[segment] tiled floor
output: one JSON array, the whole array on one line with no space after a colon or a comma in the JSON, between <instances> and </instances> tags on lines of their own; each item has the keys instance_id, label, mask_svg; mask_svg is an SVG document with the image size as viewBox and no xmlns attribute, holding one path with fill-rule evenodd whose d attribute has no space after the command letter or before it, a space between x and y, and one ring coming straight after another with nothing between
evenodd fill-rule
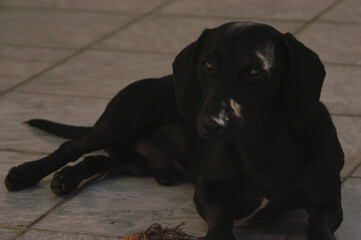
<instances>
[{"instance_id":1,"label":"tiled floor","mask_svg":"<svg viewBox=\"0 0 361 240\"><path fill-rule=\"evenodd\" d=\"M338 240L361 240L361 25L361 1L357 0L291 0L197 0L106 0L0 0L0 179L3 179L10 167L26 161L38 158L55 149L63 140L26 127L22 122L31 118L39 117L72 124L89 125L95 121L109 100L117 91L135 80L146 77L157 77L170 73L172 60L179 51L198 36L204 28L216 26L228 21L249 20L271 24L283 32L292 32L309 47L317 52L325 63L327 74L322 99L330 109L346 156L346 163L341 175L344 179L343 190L344 222L335 235ZM93 184L85 184L72 195L65 197L55 197L49 189L50 175L36 187L11 194L0 184L0 239L105 239L123 239L127 234L141 230L155 222L172 225L186 222L185 231L195 235L203 235L207 227L196 213L192 200L193 186L183 185L169 188L160 186L152 179L108 177L89 180ZM305 212L295 211L269 226L253 229L234 229L238 239L265 239L298 240L305 239Z\"/></svg>"}]
</instances>

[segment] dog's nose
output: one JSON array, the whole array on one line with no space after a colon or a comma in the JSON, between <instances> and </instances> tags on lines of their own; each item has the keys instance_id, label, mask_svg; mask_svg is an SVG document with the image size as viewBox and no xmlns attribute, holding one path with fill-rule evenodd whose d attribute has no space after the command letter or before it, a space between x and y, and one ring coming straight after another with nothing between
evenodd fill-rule
<instances>
[{"instance_id":1,"label":"dog's nose","mask_svg":"<svg viewBox=\"0 0 361 240\"><path fill-rule=\"evenodd\" d=\"M217 135L221 134L226 130L227 124L227 119L220 119L212 117L203 122L203 127L206 132L211 135Z\"/></svg>"}]
</instances>

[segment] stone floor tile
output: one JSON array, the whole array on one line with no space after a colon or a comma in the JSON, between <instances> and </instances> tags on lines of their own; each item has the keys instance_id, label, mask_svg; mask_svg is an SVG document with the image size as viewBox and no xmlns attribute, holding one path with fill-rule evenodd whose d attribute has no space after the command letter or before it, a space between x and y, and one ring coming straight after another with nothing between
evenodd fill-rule
<instances>
[{"instance_id":1,"label":"stone floor tile","mask_svg":"<svg viewBox=\"0 0 361 240\"><path fill-rule=\"evenodd\" d=\"M241 1L235 0L225 0L221 1L217 0L199 0L197 1L187 0L175 1L171 4L165 7L161 12L172 14L186 14L199 15L222 16L242 17L253 18L262 18L291 19L309 19L313 17L333 3L333 0L326 0L314 1L310 0L300 1L274 0L275 1L261 0L256 1L250 0L245 0Z\"/></svg>"},{"instance_id":2,"label":"stone floor tile","mask_svg":"<svg viewBox=\"0 0 361 240\"><path fill-rule=\"evenodd\" d=\"M39 130L33 129L21 123L33 118L42 118L74 125L82 125L86 126L94 124L103 111L108 101L107 99L96 99L62 96L20 93L9 93L0 98L0 149L18 149L32 151L51 152L57 148L60 143L64 142L64 139L51 136Z\"/></svg>"},{"instance_id":3,"label":"stone floor tile","mask_svg":"<svg viewBox=\"0 0 361 240\"><path fill-rule=\"evenodd\" d=\"M359 151L359 153L350 156L346 156L345 160L345 164L341 172L341 176L343 177L347 177L352 173L353 173L352 176L358 176L361 174L358 172L354 172L358 169L356 169L361 163L361 151Z\"/></svg>"},{"instance_id":4,"label":"stone floor tile","mask_svg":"<svg viewBox=\"0 0 361 240\"><path fill-rule=\"evenodd\" d=\"M205 28L213 28L230 21L229 19L217 18L201 18L179 17L158 15L149 17L138 23L122 31L110 38L96 45L95 48L108 49L115 49L141 51L150 52L169 53L177 54L178 53L189 44L197 39ZM269 22L263 22L267 24L270 24L283 32L289 31L291 32L301 26L301 23Z\"/></svg>"},{"instance_id":5,"label":"stone floor tile","mask_svg":"<svg viewBox=\"0 0 361 240\"><path fill-rule=\"evenodd\" d=\"M166 53L176 54L178 53L189 44L197 39L204 29L208 27L214 27L226 22L224 19L195 19L183 17L152 16L143 20L95 46L95 48L108 49L115 49L140 51Z\"/></svg>"},{"instance_id":6,"label":"stone floor tile","mask_svg":"<svg viewBox=\"0 0 361 240\"><path fill-rule=\"evenodd\" d=\"M361 118L359 117L333 116L333 120L337 130L339 139L344 151L345 155L345 164L341 173L341 176L344 177L348 176L361 162L361 134L360 136L361 128Z\"/></svg>"},{"instance_id":7,"label":"stone floor tile","mask_svg":"<svg viewBox=\"0 0 361 240\"><path fill-rule=\"evenodd\" d=\"M44 156L40 154L30 154L32 155L0 151L0 160L1 164L0 173L0 224L5 225L19 227L24 227L28 225L45 213L63 199L56 196L51 192L49 185L50 185L51 176L47 177L40 182L40 184L34 187L25 190L14 192L8 192L4 186L3 181L10 168L26 161L34 160L34 158L40 158Z\"/></svg>"},{"instance_id":8,"label":"stone floor tile","mask_svg":"<svg viewBox=\"0 0 361 240\"><path fill-rule=\"evenodd\" d=\"M160 5L167 0L149 0L145 1L139 0L133 0L129 1L125 0L109 0L105 1L101 0L79 0L75 1L69 0L56 1L42 0L34 0L30 1L24 0L3 0L3 5L21 6L44 7L52 7L66 9L81 9L85 10L108 11L131 12L140 13L149 11L155 7Z\"/></svg>"},{"instance_id":9,"label":"stone floor tile","mask_svg":"<svg viewBox=\"0 0 361 240\"><path fill-rule=\"evenodd\" d=\"M172 72L172 63L175 57L171 55L163 55L140 53L117 52L92 50L79 55L58 67L17 89L20 91L63 94L70 95L97 97L104 97L111 98L124 87L136 80L153 77L159 77L167 75Z\"/></svg>"},{"instance_id":10,"label":"stone floor tile","mask_svg":"<svg viewBox=\"0 0 361 240\"><path fill-rule=\"evenodd\" d=\"M359 167L358 168L352 175L353 177L357 177L361 178L361 166ZM361 155L359 157L361 158ZM361 161L361 160L360 158L360 163Z\"/></svg>"},{"instance_id":11,"label":"stone floor tile","mask_svg":"<svg viewBox=\"0 0 361 240\"><path fill-rule=\"evenodd\" d=\"M12 153L1 149L9 148L40 152L49 152L55 149L62 140L25 126L20 123L36 116L78 125L91 125L99 116L110 98L121 88L133 81L145 77L155 77L170 73L172 60L176 54L188 44L196 39L205 27L214 27L232 19L274 19L270 22L283 32L296 30L304 23L332 4L335 0L299 1L276 0L272 1L202 0L196 1L175 1L163 9L160 14L147 17L96 46L111 51L88 51L24 85L19 90L0 97L0 180L4 178L9 168L20 163L44 156L40 154L30 154ZM20 239L110 239L98 234L124 235L144 229L155 222L173 226L186 221L185 232L203 236L207 228L196 212L192 201L193 187L189 185L170 187L159 186L151 179L108 177L84 189L73 199L50 214ZM139 14L107 14L112 11L140 13L148 11L166 0L103 1L89 0L70 1L24 0L0 0L1 3L28 7L0 6L0 43L70 48L80 48L129 21ZM360 65L360 12L358 0L344 0L321 18L327 22L315 22L296 36L309 47L319 53L324 62ZM36 219L62 199L54 196L49 188L50 176L36 187L15 193L10 193L0 184L0 239L6 239L17 231L6 229L1 226L25 226ZM6 47L0 47L0 55L6 54L6 58L0 59L0 92L10 87L63 57L60 50ZM322 99L334 114L360 115L358 96L360 90L359 81L360 69L356 67L326 64L328 74L325 83ZM359 221L361 217L361 172L360 167L345 183L342 190L345 219L336 235L339 240L355 240L361 235ZM361 162L361 117L333 116L346 157L346 163L341 175L346 178ZM300 220L296 215L282 222L276 222L272 225L254 229L234 229L240 239L283 239ZM305 240L305 227L287 240ZM116 52L112 49L136 51L140 53ZM334 21L352 21L347 24L334 23ZM155 52L167 54L150 54L143 52ZM278 19L287 19L283 23Z\"/></svg>"},{"instance_id":12,"label":"stone floor tile","mask_svg":"<svg viewBox=\"0 0 361 240\"><path fill-rule=\"evenodd\" d=\"M26 47L4 46L0 46L0 90L6 90L15 85L48 67L71 53L71 50L55 49L50 49L38 48Z\"/></svg>"},{"instance_id":13,"label":"stone floor tile","mask_svg":"<svg viewBox=\"0 0 361 240\"><path fill-rule=\"evenodd\" d=\"M323 89L321 95L321 99L326 105L331 113L361 115L361 82L359 78L361 74L361 67L340 66L326 65L326 78L324 82Z\"/></svg>"},{"instance_id":14,"label":"stone floor tile","mask_svg":"<svg viewBox=\"0 0 361 240\"><path fill-rule=\"evenodd\" d=\"M322 19L321 20L344 21L354 21L361 22L361 12L360 1L358 0L344 0L333 9L320 18Z\"/></svg>"},{"instance_id":15,"label":"stone floor tile","mask_svg":"<svg viewBox=\"0 0 361 240\"><path fill-rule=\"evenodd\" d=\"M89 186L69 202L65 204L50 214L42 221L38 223L35 227L57 230L74 231L81 231L112 234L121 235L125 236L145 229L150 225L154 223L159 223L166 226L175 226L183 222L187 225L182 229L189 234L198 235L202 236L206 230L206 224L197 213L192 200L194 188L192 185L184 184L177 186L166 187L158 185L155 180L147 178L121 177L108 177L97 182Z\"/></svg>"},{"instance_id":16,"label":"stone floor tile","mask_svg":"<svg viewBox=\"0 0 361 240\"><path fill-rule=\"evenodd\" d=\"M133 14L109 14L89 12L70 12L51 9L44 10L38 9L26 9L6 7L2 7L0 14L0 43L33 45L38 46L72 47L77 48L82 47L98 39L106 34L123 25L135 17Z\"/></svg>"},{"instance_id":17,"label":"stone floor tile","mask_svg":"<svg viewBox=\"0 0 361 240\"><path fill-rule=\"evenodd\" d=\"M14 229L0 228L0 239L8 239L14 235L19 230Z\"/></svg>"},{"instance_id":18,"label":"stone floor tile","mask_svg":"<svg viewBox=\"0 0 361 240\"><path fill-rule=\"evenodd\" d=\"M342 187L342 202L344 214L344 218L343 222L338 230L335 235L340 240L359 240L361 235L361 227L360 223L361 215L361 179L355 178L348 178Z\"/></svg>"},{"instance_id":19,"label":"stone floor tile","mask_svg":"<svg viewBox=\"0 0 361 240\"><path fill-rule=\"evenodd\" d=\"M361 36L361 24L341 24L319 23L314 23L296 36L301 41L307 46L316 52L324 62L328 62L352 64L361 64L361 46L360 42Z\"/></svg>"},{"instance_id":20,"label":"stone floor tile","mask_svg":"<svg viewBox=\"0 0 361 240\"><path fill-rule=\"evenodd\" d=\"M41 230L43 231L35 230L31 230L27 232L24 235L18 239L21 240L60 240L58 239L67 240L120 240L124 238L111 237L92 235L79 234L62 232L47 231Z\"/></svg>"},{"instance_id":21,"label":"stone floor tile","mask_svg":"<svg viewBox=\"0 0 361 240\"><path fill-rule=\"evenodd\" d=\"M135 232L143 230L153 223L159 223L166 226L174 226L182 222L186 223L183 229L186 233L198 236L204 235L206 228L205 224L195 211L195 207L192 201L193 190L193 186L189 185L184 185L168 187L160 186L153 180L148 178L115 178L114 177L104 179L90 186L84 190L75 198L71 201L47 216L45 220L36 225L36 227L55 230L70 231L82 231L120 235L125 236ZM289 235L306 216L304 211L299 210L295 210L269 225L262 227L248 229L235 227L234 230L235 235L240 239L247 237L247 239L281 239ZM93 226L90 231L89 226Z\"/></svg>"}]
</instances>

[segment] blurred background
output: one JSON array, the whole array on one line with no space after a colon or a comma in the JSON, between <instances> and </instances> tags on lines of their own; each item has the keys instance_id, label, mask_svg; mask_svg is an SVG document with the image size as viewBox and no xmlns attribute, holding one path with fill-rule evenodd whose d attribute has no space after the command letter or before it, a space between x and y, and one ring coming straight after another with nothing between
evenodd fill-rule
<instances>
[{"instance_id":1,"label":"blurred background","mask_svg":"<svg viewBox=\"0 0 361 240\"><path fill-rule=\"evenodd\" d=\"M252 21L270 24L282 32L290 32L319 55L325 65L327 74L321 98L330 110L346 155L346 163L342 172L345 219L335 236L340 240L359 240L361 236L361 78L361 1L355 0L186 0L0 0L0 178L3 179L10 167L40 157L53 151L63 140L29 128L21 123L31 118L43 118L78 125L90 125L94 123L110 99L121 89L130 83L141 78L158 77L171 73L171 64L178 52L198 37L204 28L212 28L229 21ZM192 186L177 186L175 190L162 188L150 179L137 180L131 179L95 179L92 186L84 186L73 196L61 198L53 196L49 188L50 176L37 187L17 193L8 193L2 184L0 188L0 239L120 239L130 233L141 230L155 221L173 224L183 221L187 223L185 230L196 235L202 235L205 230L204 224L195 212L192 202ZM297 212L270 227L247 230L235 230L239 239L281 239L298 240L305 239L304 233L306 218L303 213ZM163 203L162 207L149 202Z\"/></svg>"}]
</instances>

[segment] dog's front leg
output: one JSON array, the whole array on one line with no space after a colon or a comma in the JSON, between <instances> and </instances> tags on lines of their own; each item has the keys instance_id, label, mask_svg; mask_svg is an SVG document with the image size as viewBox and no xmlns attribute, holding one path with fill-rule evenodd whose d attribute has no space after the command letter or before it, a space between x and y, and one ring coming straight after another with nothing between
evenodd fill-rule
<instances>
[{"instance_id":1,"label":"dog's front leg","mask_svg":"<svg viewBox=\"0 0 361 240\"><path fill-rule=\"evenodd\" d=\"M194 197L194 201L198 212L201 216L208 224L208 231L205 240L236 240L233 234L233 216L231 207L228 201L226 196L224 196L216 184L203 179L196 182L196 189Z\"/></svg>"},{"instance_id":2,"label":"dog's front leg","mask_svg":"<svg viewBox=\"0 0 361 240\"><path fill-rule=\"evenodd\" d=\"M310 217L307 232L307 240L333 240L333 233L339 226L342 221L343 215L341 206L341 202L337 204L331 204L323 205L315 209L310 213Z\"/></svg>"}]
</instances>

